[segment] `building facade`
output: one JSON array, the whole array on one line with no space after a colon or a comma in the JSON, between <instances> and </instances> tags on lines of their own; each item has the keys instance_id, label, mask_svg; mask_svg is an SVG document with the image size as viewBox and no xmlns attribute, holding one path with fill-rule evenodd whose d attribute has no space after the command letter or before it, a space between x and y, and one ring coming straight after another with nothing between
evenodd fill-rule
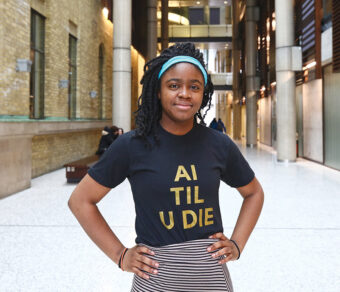
<instances>
[{"instance_id":1,"label":"building facade","mask_svg":"<svg viewBox=\"0 0 340 292\"><path fill-rule=\"evenodd\" d=\"M248 107L250 101L247 94L251 91L256 91L256 108L252 110L241 110L241 124L234 116L234 138L247 136L255 130L243 130L253 126L254 122L248 124L247 119L256 115L256 134L258 142L271 146L277 151L278 160L294 161L298 156L323 164L336 169L340 169L339 132L340 121L337 113L340 107L337 95L339 91L339 60L340 45L339 34L336 29L340 24L340 5L338 1L328 0L271 1L253 0L233 2L234 19L233 20L233 92L234 104L244 104ZM248 22L253 22L254 30L249 29ZM256 39L256 47L248 44Z\"/></svg>"},{"instance_id":2,"label":"building facade","mask_svg":"<svg viewBox=\"0 0 340 292\"><path fill-rule=\"evenodd\" d=\"M340 82L340 4L335 0L266 1L262 0L225 1L221 0L183 1L151 0L59 0L21 0L0 2L1 25L0 64L0 181L2 186L0 198L30 186L31 178L62 167L65 163L94 154L98 144L102 127L113 124L126 125L125 131L134 127L134 113L141 91L140 81L145 62L162 49L176 42L194 42L202 51L215 88L214 102L206 120L207 124L215 116L222 119L230 136L237 140L244 138L248 147L256 147L258 142L275 148L278 161L295 161L297 155L340 170L339 100L337 96Z\"/></svg>"},{"instance_id":3,"label":"building facade","mask_svg":"<svg viewBox=\"0 0 340 292\"><path fill-rule=\"evenodd\" d=\"M1 38L0 57L0 180L1 184L0 197L6 196L30 186L30 179L61 167L66 163L94 154L98 146L102 128L107 125L112 125L113 59L113 38L112 3L90 0L55 1L47 0L22 0L20 1L2 1L0 7L0 17L2 21L0 28ZM137 98L140 91L139 81L144 63L144 56L131 46L132 78L132 110L136 108Z\"/></svg>"}]
</instances>

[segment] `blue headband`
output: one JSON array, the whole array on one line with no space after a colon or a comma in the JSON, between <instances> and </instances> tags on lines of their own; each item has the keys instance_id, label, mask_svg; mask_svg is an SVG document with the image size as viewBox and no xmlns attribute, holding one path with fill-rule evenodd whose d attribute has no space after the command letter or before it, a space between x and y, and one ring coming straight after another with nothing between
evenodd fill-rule
<instances>
[{"instance_id":1,"label":"blue headband","mask_svg":"<svg viewBox=\"0 0 340 292\"><path fill-rule=\"evenodd\" d=\"M204 84L206 87L207 83L207 75L206 71L199 61L196 59L192 57L188 56L177 56L170 59L166 62L163 65L159 73L158 78L159 80L165 71L175 64L183 62L190 63L198 67L200 70L204 78Z\"/></svg>"}]
</instances>

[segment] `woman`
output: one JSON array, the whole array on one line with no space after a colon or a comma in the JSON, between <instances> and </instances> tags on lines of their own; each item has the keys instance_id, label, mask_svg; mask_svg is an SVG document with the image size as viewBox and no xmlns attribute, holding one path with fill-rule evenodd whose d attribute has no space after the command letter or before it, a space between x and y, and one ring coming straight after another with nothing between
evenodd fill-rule
<instances>
[{"instance_id":1,"label":"woman","mask_svg":"<svg viewBox=\"0 0 340 292\"><path fill-rule=\"evenodd\" d=\"M161 55L146 64L142 81L143 89L139 102L136 120L137 129L121 136L113 143L100 160L89 172L73 192L69 201L70 208L84 229L91 238L121 269L135 274L131 291L233 291L226 263L239 258L260 214L263 202L263 191L253 172L235 144L227 136L201 125L203 121L202 111L206 106L210 109L213 86L205 69L202 54L190 43L174 45L163 51ZM119 241L97 209L96 204L114 187L121 183L125 178L129 179L135 203L136 213L136 245L128 249ZM237 223L230 239L223 234L223 230L218 198L220 180L237 189L244 199Z\"/></svg>"},{"instance_id":2,"label":"woman","mask_svg":"<svg viewBox=\"0 0 340 292\"><path fill-rule=\"evenodd\" d=\"M115 126L110 126L112 127L105 126L102 132L102 135L99 144L97 152L96 150L96 155L102 155L109 147L115 140L118 136L119 135L121 135L121 129Z\"/></svg>"}]
</instances>

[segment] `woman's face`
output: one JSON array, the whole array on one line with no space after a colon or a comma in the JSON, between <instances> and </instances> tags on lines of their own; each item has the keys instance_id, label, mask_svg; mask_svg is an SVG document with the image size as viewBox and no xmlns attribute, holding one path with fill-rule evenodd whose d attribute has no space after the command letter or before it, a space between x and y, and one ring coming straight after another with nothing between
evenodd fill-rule
<instances>
[{"instance_id":1,"label":"woman's face","mask_svg":"<svg viewBox=\"0 0 340 292\"><path fill-rule=\"evenodd\" d=\"M189 63L178 63L167 70L161 78L161 85L159 95L162 107L162 117L161 119L163 123L177 123L181 124L187 122L192 122L195 114L199 109L202 103L204 90L204 82L202 73L196 66Z\"/></svg>"}]
</instances>

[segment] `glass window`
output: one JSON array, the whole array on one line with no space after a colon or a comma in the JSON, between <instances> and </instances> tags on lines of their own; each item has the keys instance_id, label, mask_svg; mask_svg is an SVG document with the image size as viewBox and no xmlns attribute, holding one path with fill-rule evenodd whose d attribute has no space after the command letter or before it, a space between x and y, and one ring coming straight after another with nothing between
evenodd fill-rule
<instances>
[{"instance_id":1,"label":"glass window","mask_svg":"<svg viewBox=\"0 0 340 292\"><path fill-rule=\"evenodd\" d=\"M34 10L31 10L31 29L30 44L31 42L30 57L32 62L32 66L30 76L30 118L35 119L40 119L44 118L44 77L45 55L44 48L45 26L45 18Z\"/></svg>"},{"instance_id":2,"label":"glass window","mask_svg":"<svg viewBox=\"0 0 340 292\"><path fill-rule=\"evenodd\" d=\"M322 31L324 31L331 27L332 25L332 0L323 0L323 12L322 27Z\"/></svg>"},{"instance_id":3,"label":"glass window","mask_svg":"<svg viewBox=\"0 0 340 292\"><path fill-rule=\"evenodd\" d=\"M215 25L220 24L220 9L218 8L210 8L210 24L211 24Z\"/></svg>"},{"instance_id":4,"label":"glass window","mask_svg":"<svg viewBox=\"0 0 340 292\"><path fill-rule=\"evenodd\" d=\"M323 0L323 6L324 16L326 16L332 13L332 0Z\"/></svg>"},{"instance_id":5,"label":"glass window","mask_svg":"<svg viewBox=\"0 0 340 292\"><path fill-rule=\"evenodd\" d=\"M204 9L202 8L191 8L190 6L189 11L189 21L191 25L196 25L205 24L204 19Z\"/></svg>"},{"instance_id":6,"label":"glass window","mask_svg":"<svg viewBox=\"0 0 340 292\"><path fill-rule=\"evenodd\" d=\"M99 88L98 97L98 119L103 119L103 95L104 77L104 47L102 43L99 48L99 72L98 76L99 82L98 90Z\"/></svg>"},{"instance_id":7,"label":"glass window","mask_svg":"<svg viewBox=\"0 0 340 292\"><path fill-rule=\"evenodd\" d=\"M70 35L69 36L69 84L68 99L69 111L68 113L69 119L75 119L76 117L76 89L77 83L76 85L77 77L77 40L74 36Z\"/></svg>"}]
</instances>

